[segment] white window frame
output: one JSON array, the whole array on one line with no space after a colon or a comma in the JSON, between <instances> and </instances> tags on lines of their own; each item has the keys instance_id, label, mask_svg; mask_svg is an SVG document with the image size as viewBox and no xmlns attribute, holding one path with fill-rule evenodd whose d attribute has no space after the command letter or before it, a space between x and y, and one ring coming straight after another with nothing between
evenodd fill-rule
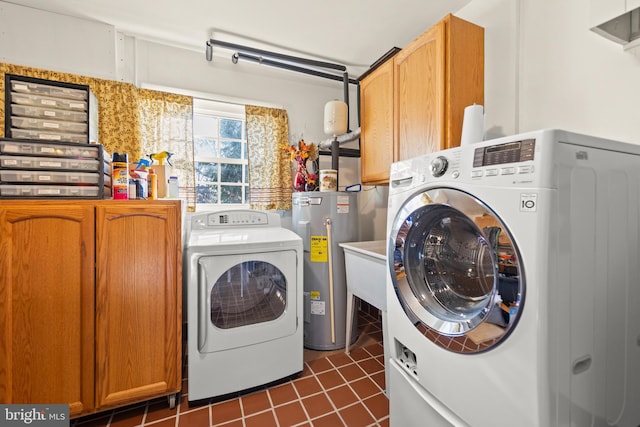
<instances>
[{"instance_id":1,"label":"white window frame","mask_svg":"<svg viewBox=\"0 0 640 427\"><path fill-rule=\"evenodd\" d=\"M241 120L243 123L243 141L245 152L247 148L246 133L246 118L244 105L240 104L221 102L197 98L193 98L193 115L206 115L224 119ZM212 204L196 203L196 211L213 210L219 210L222 208L234 209L249 208L249 203L228 204L222 203L220 199L221 194L219 193L218 203ZM243 168L243 175L248 169L248 159L231 159L223 157L207 157L197 156L194 152L194 162L221 162L233 164L240 164ZM248 200L250 188L245 188L243 192L246 196L243 198ZM248 181L236 185L244 187L248 185ZM193 139L195 145L196 136L194 131ZM198 182L196 180L195 184L197 193ZM215 181L219 184L221 182Z\"/></svg>"}]
</instances>

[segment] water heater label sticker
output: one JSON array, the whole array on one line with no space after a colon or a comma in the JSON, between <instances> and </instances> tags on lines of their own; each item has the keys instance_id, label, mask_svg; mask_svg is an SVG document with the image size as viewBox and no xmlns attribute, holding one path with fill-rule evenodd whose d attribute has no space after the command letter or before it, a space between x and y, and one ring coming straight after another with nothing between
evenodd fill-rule
<instances>
[{"instance_id":1,"label":"water heater label sticker","mask_svg":"<svg viewBox=\"0 0 640 427\"><path fill-rule=\"evenodd\" d=\"M325 302L323 301L312 301L311 304L310 310L312 315L325 315Z\"/></svg>"},{"instance_id":2,"label":"water heater label sticker","mask_svg":"<svg viewBox=\"0 0 640 427\"><path fill-rule=\"evenodd\" d=\"M327 236L310 236L310 262L328 262L328 243Z\"/></svg>"},{"instance_id":3,"label":"water heater label sticker","mask_svg":"<svg viewBox=\"0 0 640 427\"><path fill-rule=\"evenodd\" d=\"M341 213L345 214L349 213L349 207L350 209L349 202L349 197L347 196L338 196L337 199L337 213Z\"/></svg>"},{"instance_id":4,"label":"water heater label sticker","mask_svg":"<svg viewBox=\"0 0 640 427\"><path fill-rule=\"evenodd\" d=\"M537 212L537 193L521 193L520 198L520 212Z\"/></svg>"},{"instance_id":5,"label":"water heater label sticker","mask_svg":"<svg viewBox=\"0 0 640 427\"><path fill-rule=\"evenodd\" d=\"M318 291L312 291L308 293L310 294L309 295L311 300L320 300L320 292Z\"/></svg>"}]
</instances>

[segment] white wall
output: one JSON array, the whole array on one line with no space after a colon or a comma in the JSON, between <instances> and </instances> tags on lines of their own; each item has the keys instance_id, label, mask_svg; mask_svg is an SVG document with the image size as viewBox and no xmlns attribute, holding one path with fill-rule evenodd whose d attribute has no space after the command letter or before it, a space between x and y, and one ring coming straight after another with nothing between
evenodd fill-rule
<instances>
[{"instance_id":1,"label":"white wall","mask_svg":"<svg viewBox=\"0 0 640 427\"><path fill-rule=\"evenodd\" d=\"M0 1L0 61L5 62L107 79L116 80L116 65L117 61L116 42L116 30L111 26L103 23L53 14Z\"/></svg>"},{"instance_id":2,"label":"white wall","mask_svg":"<svg viewBox=\"0 0 640 427\"><path fill-rule=\"evenodd\" d=\"M589 134L632 142L640 143L640 116L638 112L638 100L640 96L640 62L634 54L622 50L621 46L606 39L589 30L589 2L582 0L567 0L562 2L523 0L523 27L522 47L524 53L521 68L522 79L521 120L523 131L543 127L561 127ZM537 30L544 24L545 32Z\"/></svg>"},{"instance_id":3,"label":"white wall","mask_svg":"<svg viewBox=\"0 0 640 427\"><path fill-rule=\"evenodd\" d=\"M474 0L456 15L485 27L485 96L487 136L497 136L544 128L558 128L636 143L640 143L640 126L637 104L640 94L640 61L637 53L623 51L621 46L605 39L589 30L589 16L590 2L582 0L568 0L560 2L549 0Z\"/></svg>"},{"instance_id":4,"label":"white wall","mask_svg":"<svg viewBox=\"0 0 640 427\"><path fill-rule=\"evenodd\" d=\"M341 82L314 77L242 61L237 64L231 63L231 53L218 52L211 63L206 61L204 42L201 51L187 49L140 39L119 33L111 25L41 11L0 1L0 61L5 62L133 83L138 86L188 92L221 100L272 106L286 109L289 117L290 143L296 143L299 138L317 143L328 138L323 132L324 105L328 100L343 99L343 86ZM366 240L372 238L375 214L367 212L377 202L367 200L370 195L376 196L375 191L362 193L361 210L363 214L361 225L361 237ZM359 182L359 159L342 157L339 164L341 188ZM357 118L357 87L350 84L350 129L356 129L359 125ZM320 168L331 168L331 157L321 155ZM357 141L345 146L357 149ZM380 203L386 204L386 198Z\"/></svg>"},{"instance_id":5,"label":"white wall","mask_svg":"<svg viewBox=\"0 0 640 427\"><path fill-rule=\"evenodd\" d=\"M640 96L640 52L623 52L621 47L589 30L589 2L582 0L475 0L455 14L485 27L485 126L487 138L544 128L556 127L589 134L640 143L640 125L636 103ZM326 138L322 131L323 108L326 101L343 97L340 83L243 62L233 65L229 58L217 57L210 63L205 60L203 51L187 50L124 36L105 24L41 12L0 1L0 60L15 63L147 85L182 89L283 107L289 114L292 142L302 135L307 141L317 142ZM384 239L388 187L364 187L360 203L362 240ZM341 186L359 182L359 159L341 158ZM353 86L351 92L351 128L357 127L355 112L356 94ZM321 157L321 169L330 167L330 158Z\"/></svg>"}]
</instances>

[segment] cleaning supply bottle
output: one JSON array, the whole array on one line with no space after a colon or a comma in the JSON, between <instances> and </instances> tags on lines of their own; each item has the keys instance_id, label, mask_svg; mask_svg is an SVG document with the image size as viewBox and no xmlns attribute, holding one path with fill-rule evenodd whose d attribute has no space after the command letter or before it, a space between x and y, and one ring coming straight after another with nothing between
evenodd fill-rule
<instances>
[{"instance_id":1,"label":"cleaning supply bottle","mask_svg":"<svg viewBox=\"0 0 640 427\"><path fill-rule=\"evenodd\" d=\"M168 197L171 198L178 198L179 196L179 188L178 177L176 176L170 176L169 180L168 191Z\"/></svg>"},{"instance_id":2,"label":"cleaning supply bottle","mask_svg":"<svg viewBox=\"0 0 640 427\"><path fill-rule=\"evenodd\" d=\"M157 198L157 193L158 189L157 184L157 180L158 176L155 173L155 171L153 168L149 169L148 182L148 187L149 185L148 191L149 199L154 200L158 199Z\"/></svg>"},{"instance_id":3,"label":"cleaning supply bottle","mask_svg":"<svg viewBox=\"0 0 640 427\"><path fill-rule=\"evenodd\" d=\"M129 200L129 179L128 156L126 153L121 154L114 151L112 159L112 183L113 199L120 200Z\"/></svg>"}]
</instances>

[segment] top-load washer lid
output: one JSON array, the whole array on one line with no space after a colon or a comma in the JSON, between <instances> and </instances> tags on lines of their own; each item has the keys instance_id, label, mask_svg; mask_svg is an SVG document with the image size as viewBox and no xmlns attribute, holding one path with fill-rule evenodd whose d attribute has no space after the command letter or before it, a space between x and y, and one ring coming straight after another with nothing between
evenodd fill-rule
<instances>
[{"instance_id":1,"label":"top-load washer lid","mask_svg":"<svg viewBox=\"0 0 640 427\"><path fill-rule=\"evenodd\" d=\"M524 304L524 282L519 254L509 231L498 215L472 195L456 189L438 188L421 192L408 199L398 212L391 227L389 246L391 276L396 295L406 314L418 330L436 344L451 351L463 353L475 353L488 350L503 341L516 324Z\"/></svg>"}]
</instances>

